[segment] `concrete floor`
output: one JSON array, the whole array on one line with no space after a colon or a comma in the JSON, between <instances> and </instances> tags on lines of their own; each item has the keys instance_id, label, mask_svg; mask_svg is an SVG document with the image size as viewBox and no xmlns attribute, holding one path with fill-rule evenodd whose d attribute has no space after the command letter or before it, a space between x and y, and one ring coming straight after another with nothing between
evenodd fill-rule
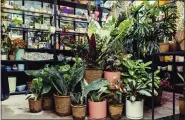
<instances>
[{"instance_id":1,"label":"concrete floor","mask_svg":"<svg viewBox=\"0 0 185 120\"><path fill-rule=\"evenodd\" d=\"M9 97L10 98L2 102L2 109L1 107L2 115L2 119L56 119L71 120L72 118L71 116L67 117L62 117L58 116L52 111L43 111L39 113L30 113L29 110L28 101L24 99L27 97L24 95L13 95ZM172 93L167 92L163 92L162 103L162 105L156 108L155 109L155 119L164 117L172 115ZM152 111L151 109L145 109L144 119L151 119L152 113L151 115ZM178 97L181 95L177 94L176 95L176 105L175 110L177 115L179 113L178 104ZM125 117L122 118L125 119Z\"/></svg>"}]
</instances>

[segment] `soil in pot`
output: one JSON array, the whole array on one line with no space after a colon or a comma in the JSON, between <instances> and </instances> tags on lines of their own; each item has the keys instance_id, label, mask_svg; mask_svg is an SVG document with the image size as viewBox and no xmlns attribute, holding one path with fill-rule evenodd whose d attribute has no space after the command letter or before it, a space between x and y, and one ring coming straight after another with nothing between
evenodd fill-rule
<instances>
[{"instance_id":1,"label":"soil in pot","mask_svg":"<svg viewBox=\"0 0 185 120\"><path fill-rule=\"evenodd\" d=\"M106 119L107 115L107 100L106 100L99 102L93 102L89 100L88 103L89 117L89 119L98 119L103 120L101 119Z\"/></svg>"},{"instance_id":2,"label":"soil in pot","mask_svg":"<svg viewBox=\"0 0 185 120\"><path fill-rule=\"evenodd\" d=\"M43 97L42 101L43 99L42 104L43 111L44 110L52 110L54 105L53 102L53 98L51 97Z\"/></svg>"},{"instance_id":3,"label":"soil in pot","mask_svg":"<svg viewBox=\"0 0 185 120\"><path fill-rule=\"evenodd\" d=\"M59 96L54 94L54 98L55 108L55 112L60 116L67 116L71 115L71 97L69 96Z\"/></svg>"},{"instance_id":4,"label":"soil in pot","mask_svg":"<svg viewBox=\"0 0 185 120\"><path fill-rule=\"evenodd\" d=\"M120 104L116 105L111 105L107 106L109 107L109 117L114 120L118 120L121 119L123 110L123 104Z\"/></svg>"},{"instance_id":5,"label":"soil in pot","mask_svg":"<svg viewBox=\"0 0 185 120\"><path fill-rule=\"evenodd\" d=\"M120 79L121 74L118 70L118 72L114 72L104 71L104 78L108 80L111 84L116 84L118 79L119 81ZM113 89L116 89L115 86L111 85L110 84L109 89L115 90Z\"/></svg>"},{"instance_id":6,"label":"soil in pot","mask_svg":"<svg viewBox=\"0 0 185 120\"><path fill-rule=\"evenodd\" d=\"M161 54L163 52L168 52L169 50L170 44L168 43L161 43L159 44L160 46L160 50ZM160 56L160 61L164 61L164 59L165 61L164 56Z\"/></svg>"},{"instance_id":7,"label":"soil in pot","mask_svg":"<svg viewBox=\"0 0 185 120\"><path fill-rule=\"evenodd\" d=\"M103 72L103 70L101 69L92 69L94 68L90 69L91 68L85 70L85 76L84 74L85 80L89 83L90 83L100 78L102 78Z\"/></svg>"},{"instance_id":8,"label":"soil in pot","mask_svg":"<svg viewBox=\"0 0 185 120\"><path fill-rule=\"evenodd\" d=\"M81 106L83 105L71 105L72 107L72 115L74 120L84 120L86 115L86 105Z\"/></svg>"},{"instance_id":9,"label":"soil in pot","mask_svg":"<svg viewBox=\"0 0 185 120\"><path fill-rule=\"evenodd\" d=\"M34 101L36 100L30 98L28 101L29 101L29 106L30 112L35 113L37 113L41 111L42 107L42 100L38 100Z\"/></svg>"},{"instance_id":10,"label":"soil in pot","mask_svg":"<svg viewBox=\"0 0 185 120\"><path fill-rule=\"evenodd\" d=\"M179 97L179 111L181 115L185 115L185 99L183 97Z\"/></svg>"}]
</instances>

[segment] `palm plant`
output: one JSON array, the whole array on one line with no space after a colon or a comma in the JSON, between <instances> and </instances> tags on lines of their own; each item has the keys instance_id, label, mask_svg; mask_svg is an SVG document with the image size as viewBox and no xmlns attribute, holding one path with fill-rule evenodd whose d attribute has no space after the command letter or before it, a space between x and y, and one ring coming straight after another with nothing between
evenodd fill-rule
<instances>
[{"instance_id":1,"label":"palm plant","mask_svg":"<svg viewBox=\"0 0 185 120\"><path fill-rule=\"evenodd\" d=\"M151 73L149 65L151 64L151 62L143 63L142 60L131 60L123 59L122 64L122 74L125 86L125 88L127 92L127 99L133 102L139 100L140 100L144 97L142 96L151 96L152 88L152 73ZM160 78L155 75L155 79L154 82L155 88L158 88L159 86L159 80ZM154 94L157 95L157 93L155 89L154 90ZM156 74L160 71L156 71L155 74Z\"/></svg>"}]
</instances>

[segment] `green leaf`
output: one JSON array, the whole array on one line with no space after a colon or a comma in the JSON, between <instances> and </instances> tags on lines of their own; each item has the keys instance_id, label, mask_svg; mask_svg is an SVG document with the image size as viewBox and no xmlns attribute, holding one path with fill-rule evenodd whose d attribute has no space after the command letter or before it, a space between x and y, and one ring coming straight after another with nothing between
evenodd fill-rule
<instances>
[{"instance_id":1,"label":"green leaf","mask_svg":"<svg viewBox=\"0 0 185 120\"><path fill-rule=\"evenodd\" d=\"M138 92L142 95L151 97L152 96L151 93L145 90L141 90Z\"/></svg>"},{"instance_id":2,"label":"green leaf","mask_svg":"<svg viewBox=\"0 0 185 120\"><path fill-rule=\"evenodd\" d=\"M43 84L42 95L50 92L51 88L52 88L51 85L49 85L45 84L44 86Z\"/></svg>"},{"instance_id":3,"label":"green leaf","mask_svg":"<svg viewBox=\"0 0 185 120\"><path fill-rule=\"evenodd\" d=\"M131 99L131 103L132 102L136 101L136 97L135 96L131 96L130 101Z\"/></svg>"}]
</instances>

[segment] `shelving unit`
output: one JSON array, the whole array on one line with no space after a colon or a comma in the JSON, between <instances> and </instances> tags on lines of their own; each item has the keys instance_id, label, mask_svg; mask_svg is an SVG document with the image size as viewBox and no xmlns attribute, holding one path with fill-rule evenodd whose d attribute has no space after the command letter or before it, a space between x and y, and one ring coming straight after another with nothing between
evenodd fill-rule
<instances>
[{"instance_id":1,"label":"shelving unit","mask_svg":"<svg viewBox=\"0 0 185 120\"><path fill-rule=\"evenodd\" d=\"M3 15L11 14L22 15L23 24L25 24L26 15L27 16L35 17L42 16L42 18L45 18L50 19L50 25L55 26L55 28L60 27L60 22L72 22L74 26L74 31L76 28L76 23L88 23L87 19L80 17L67 16L58 14L58 10L59 6L64 6L74 8L74 15L76 10L76 9L80 9L87 10L88 6L89 5L76 3L60 0L37 0L42 3L41 4L41 8L43 8L43 4L45 3L49 3L50 4L50 8L52 11L51 13L38 11L34 11L28 10L24 8L17 9L11 8L1 7L2 16ZM70 50L65 50L56 49L56 45L57 39L59 43L60 41L60 36L62 35L66 35L73 36L75 40L77 35L78 36L82 36L87 37L87 33L73 32L68 32L60 31L56 29L56 33L51 34L51 38L53 37L52 45L51 49L45 49L29 48L28 46L28 42L26 42L27 44L25 50L25 51L30 52L44 52L51 53L54 55L54 59L52 60L33 61L25 60L1 60L1 65L11 66L15 64L24 64L25 66L25 70L29 70L31 68L30 67L37 69L45 64L52 64L54 65L62 63L62 61L58 61L57 59L57 55L62 53L65 56L74 56L74 52ZM11 30L22 31L23 33L23 39L27 41L28 41L28 32L36 32L36 33L40 32L40 34L47 33L45 34L49 33L49 30L45 29L40 29L21 27L13 27L9 26L8 28ZM111 10L110 9L98 6L97 5L98 11L100 12L99 19L100 26L102 23L101 19L102 17L102 12L105 8L109 11ZM11 70L13 71L8 71L8 74L13 76L17 74L19 75L24 73L24 71L15 71ZM21 94L25 94L25 90L24 92L19 92L11 93L11 95ZM26 0L22 0L22 6L26 6L25 5ZM89 10L88 13L89 15Z\"/></svg>"}]
</instances>

